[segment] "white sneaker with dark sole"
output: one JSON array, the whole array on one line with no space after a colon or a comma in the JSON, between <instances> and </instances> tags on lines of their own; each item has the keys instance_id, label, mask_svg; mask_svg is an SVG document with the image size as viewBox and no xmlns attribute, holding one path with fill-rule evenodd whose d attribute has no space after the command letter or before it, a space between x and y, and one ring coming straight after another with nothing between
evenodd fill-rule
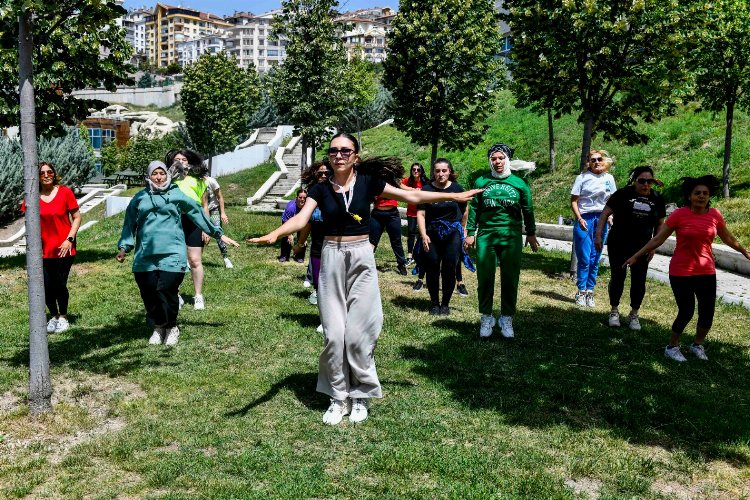
<instances>
[{"instance_id":1,"label":"white sneaker with dark sole","mask_svg":"<svg viewBox=\"0 0 750 500\"><path fill-rule=\"evenodd\" d=\"M343 417L351 413L351 403L349 399L341 400L331 398L329 407L323 416L323 423L327 425L338 425L343 419Z\"/></svg>"},{"instance_id":2,"label":"white sneaker with dark sole","mask_svg":"<svg viewBox=\"0 0 750 500\"><path fill-rule=\"evenodd\" d=\"M348 420L352 423L360 423L364 421L368 418L368 400L364 398L354 398L352 401L352 405L351 412Z\"/></svg>"}]
</instances>

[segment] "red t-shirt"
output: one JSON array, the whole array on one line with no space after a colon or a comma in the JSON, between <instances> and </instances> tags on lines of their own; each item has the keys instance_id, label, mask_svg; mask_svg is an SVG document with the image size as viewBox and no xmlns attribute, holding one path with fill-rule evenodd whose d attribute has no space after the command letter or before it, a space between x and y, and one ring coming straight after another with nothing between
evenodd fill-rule
<instances>
[{"instance_id":1,"label":"red t-shirt","mask_svg":"<svg viewBox=\"0 0 750 500\"><path fill-rule=\"evenodd\" d=\"M411 204L407 204L407 211L406 213L407 217L416 217L417 213L417 205ZM422 184L420 179L415 179L415 184L413 187L416 189L422 189ZM402 185L408 186L409 178L408 176L401 181Z\"/></svg>"},{"instance_id":2,"label":"red t-shirt","mask_svg":"<svg viewBox=\"0 0 750 500\"><path fill-rule=\"evenodd\" d=\"M695 214L687 207L683 207L674 211L666 220L666 225L675 230L676 236L676 247L670 263L669 274L675 276L709 275L716 274L714 259L712 251L712 243L716 236L718 230L726 226L722 215L719 210L710 207L706 214Z\"/></svg>"},{"instance_id":3,"label":"red t-shirt","mask_svg":"<svg viewBox=\"0 0 750 500\"><path fill-rule=\"evenodd\" d=\"M61 244L67 239L70 232L71 224L69 213L79 208L77 201L72 190L65 186L59 185L57 192L53 199L48 203L40 198L41 236L42 240L43 258L58 258ZM75 248L71 248L70 255L75 255ZM25 212L25 200L22 204L21 210Z\"/></svg>"},{"instance_id":4,"label":"red t-shirt","mask_svg":"<svg viewBox=\"0 0 750 500\"><path fill-rule=\"evenodd\" d=\"M374 203L374 208L379 209L383 209L391 207L398 207L398 201L390 199L380 196L376 196Z\"/></svg>"}]
</instances>

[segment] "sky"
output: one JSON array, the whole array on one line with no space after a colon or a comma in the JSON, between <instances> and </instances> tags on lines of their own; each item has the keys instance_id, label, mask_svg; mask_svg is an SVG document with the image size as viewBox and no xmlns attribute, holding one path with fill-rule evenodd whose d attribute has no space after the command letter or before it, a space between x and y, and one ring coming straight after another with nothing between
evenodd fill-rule
<instances>
[{"instance_id":1,"label":"sky","mask_svg":"<svg viewBox=\"0 0 750 500\"><path fill-rule=\"evenodd\" d=\"M279 8L282 0L168 0L160 2L169 5L179 5L223 16L232 14L236 11L249 11L255 14L259 14ZM397 10L399 0L339 0L338 10L342 11L373 7L390 7ZM124 7L130 9L144 6L152 8L158 3L154 0L149 2L142 0L125 0Z\"/></svg>"}]
</instances>

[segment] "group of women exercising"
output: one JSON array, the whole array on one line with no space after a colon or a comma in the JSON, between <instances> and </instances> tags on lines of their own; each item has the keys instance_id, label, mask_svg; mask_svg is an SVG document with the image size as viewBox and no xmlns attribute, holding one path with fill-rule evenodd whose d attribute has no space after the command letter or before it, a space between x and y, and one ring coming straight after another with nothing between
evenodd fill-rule
<instances>
[{"instance_id":1,"label":"group of women exercising","mask_svg":"<svg viewBox=\"0 0 750 500\"><path fill-rule=\"evenodd\" d=\"M399 157L361 158L357 139L340 132L332 138L325 159L310 166L301 177L307 186L306 201L281 226L264 236L246 240L251 243L270 244L299 232L294 254L298 256L307 238L311 238L312 285L316 288L324 345L320 358L317 390L332 398L322 422L337 426L347 414L351 423L367 420L369 399L383 397L373 353L384 322L377 273L370 235L371 205L375 200L395 200L416 206L409 216L411 258L425 271L433 315L450 315L449 303L456 284L456 270L460 265L475 270L467 249L476 247L480 338L490 337L496 324L504 338L514 338L512 318L516 311L524 228L528 245L537 252L533 203L528 184L510 171L511 147L497 143L488 150L487 172L477 178L471 191L459 186L452 163L443 157L433 162L430 179L413 167L407 180ZM628 185L618 190L608 171L611 161L605 151L591 150L588 169L577 177L570 194L575 219L574 242L578 263L576 304L593 308L597 272L603 244L606 240L612 271L609 289L611 327L620 326L619 304L628 267L631 271L631 309L626 321L632 330L640 329L638 311L644 296L646 270L653 253L673 232L678 240L668 273L679 311L664 355L677 361L685 361L678 342L698 303L697 333L689 352L706 361L703 343L712 323L716 292L716 276L711 245L716 236L750 260L750 254L730 233L719 211L710 207L709 199L719 187L716 177L682 178L685 205L666 218L664 199L651 188L660 184L649 165L632 170ZM149 343L175 345L180 334L176 322L180 304L179 286L188 268L196 269L189 245L213 237L225 244L237 246L208 215L200 185L205 174L188 151L170 153L167 163L152 161L147 170L146 187L134 196L127 208L116 260L123 262L127 253L134 250L133 271L153 331ZM67 195L50 164L40 164L45 280L51 332L67 329L67 280L80 219L75 198ZM493 306L496 269L500 265L500 314L496 321ZM173 179L186 179L192 172L194 179L177 186ZM378 213L384 227L390 214ZM399 272L410 261L398 259ZM383 212L391 205L381 201Z\"/></svg>"}]
</instances>

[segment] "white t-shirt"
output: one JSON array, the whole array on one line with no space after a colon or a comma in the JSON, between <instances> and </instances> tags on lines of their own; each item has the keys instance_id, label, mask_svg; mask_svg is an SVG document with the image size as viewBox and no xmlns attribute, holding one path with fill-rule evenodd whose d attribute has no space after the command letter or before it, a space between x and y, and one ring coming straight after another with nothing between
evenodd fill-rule
<instances>
[{"instance_id":1,"label":"white t-shirt","mask_svg":"<svg viewBox=\"0 0 750 500\"><path fill-rule=\"evenodd\" d=\"M218 200L214 192L220 188L219 182L214 178L207 176L206 180L208 187L208 203L209 211L214 211L220 209Z\"/></svg>"},{"instance_id":2,"label":"white t-shirt","mask_svg":"<svg viewBox=\"0 0 750 500\"><path fill-rule=\"evenodd\" d=\"M613 177L610 173L595 174L589 170L577 175L571 191L571 195L575 195L579 197L577 201L580 213L583 214L603 211L606 203L609 198L616 190L616 185Z\"/></svg>"}]
</instances>

